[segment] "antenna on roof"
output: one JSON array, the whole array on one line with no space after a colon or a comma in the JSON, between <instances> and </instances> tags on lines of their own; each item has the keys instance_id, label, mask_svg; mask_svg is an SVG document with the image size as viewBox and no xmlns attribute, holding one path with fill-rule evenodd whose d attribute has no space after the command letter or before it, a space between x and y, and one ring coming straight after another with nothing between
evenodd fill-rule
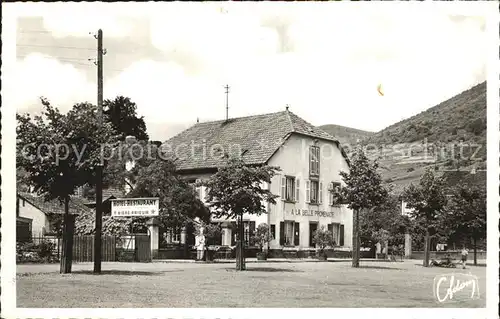
<instances>
[{"instance_id":1,"label":"antenna on roof","mask_svg":"<svg viewBox=\"0 0 500 319\"><path fill-rule=\"evenodd\" d=\"M226 100L226 122L228 119L228 101L229 89L229 85L225 84L227 85L223 88L225 88Z\"/></svg>"}]
</instances>

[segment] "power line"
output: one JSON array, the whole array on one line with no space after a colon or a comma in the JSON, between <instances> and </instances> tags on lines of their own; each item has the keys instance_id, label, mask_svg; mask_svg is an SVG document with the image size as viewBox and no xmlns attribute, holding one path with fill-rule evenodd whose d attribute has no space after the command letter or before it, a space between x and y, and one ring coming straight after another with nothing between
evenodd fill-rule
<instances>
[{"instance_id":1,"label":"power line","mask_svg":"<svg viewBox=\"0 0 500 319\"><path fill-rule=\"evenodd\" d=\"M28 48L32 47L37 48L57 48L66 49L85 50L90 50L92 51L96 49L88 48L84 48L69 46L63 46L41 45L37 45L19 44L21 45L16 45L16 47L24 47Z\"/></svg>"},{"instance_id":2,"label":"power line","mask_svg":"<svg viewBox=\"0 0 500 319\"><path fill-rule=\"evenodd\" d=\"M86 58L88 59L82 58L78 58L64 57L52 56L48 56L51 58L59 60L77 61L89 61L93 59ZM25 58L29 56L27 55L17 55L17 57Z\"/></svg>"},{"instance_id":3,"label":"power line","mask_svg":"<svg viewBox=\"0 0 500 319\"><path fill-rule=\"evenodd\" d=\"M17 32L24 34L35 33L39 34L38 33L48 34L52 33L50 31L42 30L22 30L22 29L19 31Z\"/></svg>"}]
</instances>

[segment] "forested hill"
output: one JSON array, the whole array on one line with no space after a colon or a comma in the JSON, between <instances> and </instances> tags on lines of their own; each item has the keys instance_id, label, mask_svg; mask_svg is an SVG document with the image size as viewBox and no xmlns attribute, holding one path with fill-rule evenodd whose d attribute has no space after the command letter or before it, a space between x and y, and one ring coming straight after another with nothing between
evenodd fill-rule
<instances>
[{"instance_id":1,"label":"forested hill","mask_svg":"<svg viewBox=\"0 0 500 319\"><path fill-rule=\"evenodd\" d=\"M328 133L333 136L343 144L356 144L357 140L363 140L368 137L374 134L374 132L370 132L344 126L332 124L329 124L320 126L319 127Z\"/></svg>"},{"instance_id":2,"label":"forested hill","mask_svg":"<svg viewBox=\"0 0 500 319\"><path fill-rule=\"evenodd\" d=\"M430 142L457 142L461 140L465 142L486 143L486 82L483 82L433 107L414 116L394 124L368 137L364 142L379 144L404 143L410 143L426 139Z\"/></svg>"}]
</instances>

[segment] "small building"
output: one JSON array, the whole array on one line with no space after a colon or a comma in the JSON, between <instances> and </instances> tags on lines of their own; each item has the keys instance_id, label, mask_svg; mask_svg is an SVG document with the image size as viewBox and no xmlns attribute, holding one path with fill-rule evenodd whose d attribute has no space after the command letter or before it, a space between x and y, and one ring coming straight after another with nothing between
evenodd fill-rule
<instances>
[{"instance_id":1,"label":"small building","mask_svg":"<svg viewBox=\"0 0 500 319\"><path fill-rule=\"evenodd\" d=\"M17 192L16 215L16 228L18 240L25 240L32 237L39 237L49 235L56 235L61 225L64 213L64 204L57 199L45 201L44 197L31 193ZM82 198L72 196L69 202L69 213L77 215L89 209Z\"/></svg>"},{"instance_id":2,"label":"small building","mask_svg":"<svg viewBox=\"0 0 500 319\"><path fill-rule=\"evenodd\" d=\"M276 205L267 204L267 213L259 216L249 214L243 216L245 231L245 238L247 242L258 225L265 222L269 225L274 239L270 244L270 249L280 249L286 247L298 250L314 249L313 232L321 226L331 230L338 250L350 250L352 238L352 211L344 205L335 202L330 190L342 186L341 171L349 171L349 162L346 154L334 137L307 122L288 110L280 112L236 118L218 121L198 123L165 142L162 146L163 150L174 155L179 173L193 183L210 178L224 162L225 155L240 158L248 165L268 165L280 167L281 171L268 185L262 185L278 196ZM235 220L221 219L213 219L212 222L222 225L223 233L219 241L220 245L231 246L235 244ZM197 190L201 200L205 201L206 188L200 186ZM173 234L179 240L184 234Z\"/></svg>"}]
</instances>

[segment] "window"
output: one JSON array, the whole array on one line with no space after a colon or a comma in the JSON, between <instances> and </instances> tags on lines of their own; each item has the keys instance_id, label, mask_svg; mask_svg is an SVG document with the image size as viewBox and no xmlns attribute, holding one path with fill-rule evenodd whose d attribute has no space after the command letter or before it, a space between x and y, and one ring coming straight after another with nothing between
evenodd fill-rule
<instances>
[{"instance_id":1,"label":"window","mask_svg":"<svg viewBox=\"0 0 500 319\"><path fill-rule=\"evenodd\" d=\"M306 184L306 201L313 204L321 204L322 202L323 191L322 190L323 186L322 182L316 181L307 181Z\"/></svg>"},{"instance_id":2,"label":"window","mask_svg":"<svg viewBox=\"0 0 500 319\"><path fill-rule=\"evenodd\" d=\"M160 227L160 248L163 248L169 245L174 244L179 244L181 240L181 227L177 226L178 227L172 227L166 228Z\"/></svg>"},{"instance_id":3,"label":"window","mask_svg":"<svg viewBox=\"0 0 500 319\"><path fill-rule=\"evenodd\" d=\"M329 205L332 206L338 205L341 204L341 203L337 195L338 194L340 193L341 189L341 184L338 182L331 182L329 185Z\"/></svg>"},{"instance_id":4,"label":"window","mask_svg":"<svg viewBox=\"0 0 500 319\"><path fill-rule=\"evenodd\" d=\"M282 200L287 201L295 201L295 202L299 200L299 194L300 180L290 176L282 176L281 181L281 196Z\"/></svg>"},{"instance_id":5,"label":"window","mask_svg":"<svg viewBox=\"0 0 500 319\"><path fill-rule=\"evenodd\" d=\"M299 240L299 236L300 232L299 223L292 221L286 221L284 222L280 222L280 245L285 246L299 246L300 241Z\"/></svg>"},{"instance_id":6,"label":"window","mask_svg":"<svg viewBox=\"0 0 500 319\"><path fill-rule=\"evenodd\" d=\"M314 222L310 222L312 223L309 223L309 246L311 247L315 247L314 238L314 236L318 226L318 223Z\"/></svg>"},{"instance_id":7,"label":"window","mask_svg":"<svg viewBox=\"0 0 500 319\"><path fill-rule=\"evenodd\" d=\"M333 239L336 246L343 246L344 244L344 225L342 224L337 223L333 223L328 225L328 229L333 235Z\"/></svg>"},{"instance_id":8,"label":"window","mask_svg":"<svg viewBox=\"0 0 500 319\"><path fill-rule=\"evenodd\" d=\"M270 226L270 230L272 238L275 239L276 239L276 225L272 224Z\"/></svg>"},{"instance_id":9,"label":"window","mask_svg":"<svg viewBox=\"0 0 500 319\"><path fill-rule=\"evenodd\" d=\"M320 170L320 148L317 146L311 146L310 151L310 175L313 176L319 176Z\"/></svg>"},{"instance_id":10,"label":"window","mask_svg":"<svg viewBox=\"0 0 500 319\"><path fill-rule=\"evenodd\" d=\"M339 243L339 234L340 224L336 223L331 223L333 224L328 224L328 230L333 233L334 246L337 246Z\"/></svg>"}]
</instances>

